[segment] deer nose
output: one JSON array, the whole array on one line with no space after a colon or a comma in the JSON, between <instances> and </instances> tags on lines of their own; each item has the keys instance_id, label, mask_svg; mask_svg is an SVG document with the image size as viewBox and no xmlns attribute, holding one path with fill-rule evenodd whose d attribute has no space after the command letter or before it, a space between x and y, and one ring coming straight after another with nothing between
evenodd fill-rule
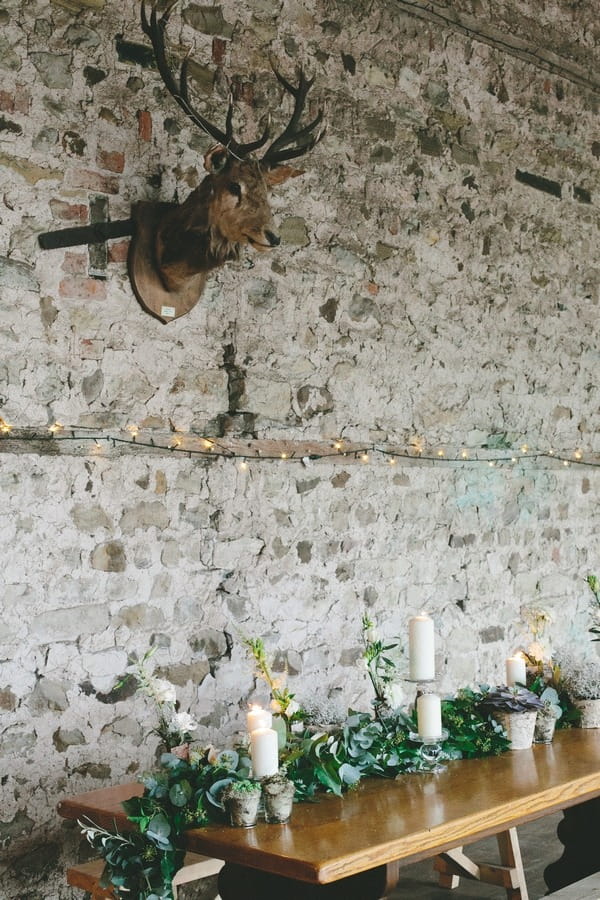
<instances>
[{"instance_id":1,"label":"deer nose","mask_svg":"<svg viewBox=\"0 0 600 900\"><path fill-rule=\"evenodd\" d=\"M278 235L273 232L267 230L265 232L265 236L270 246L273 247L277 246L281 243L281 239L279 235Z\"/></svg>"}]
</instances>

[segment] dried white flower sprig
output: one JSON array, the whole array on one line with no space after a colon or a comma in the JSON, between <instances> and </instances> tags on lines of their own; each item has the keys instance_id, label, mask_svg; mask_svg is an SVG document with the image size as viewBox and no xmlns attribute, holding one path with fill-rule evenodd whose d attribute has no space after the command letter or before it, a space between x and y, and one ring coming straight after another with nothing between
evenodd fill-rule
<instances>
[{"instance_id":1,"label":"dried white flower sprig","mask_svg":"<svg viewBox=\"0 0 600 900\"><path fill-rule=\"evenodd\" d=\"M158 735L169 751L187 744L192 740L192 732L197 729L198 724L189 712L179 711L179 706L174 685L167 680L154 676L153 671L148 667L148 663L157 648L152 646L133 667L132 675L136 680L141 691L155 705L158 716L158 723L152 732Z\"/></svg>"}]
</instances>

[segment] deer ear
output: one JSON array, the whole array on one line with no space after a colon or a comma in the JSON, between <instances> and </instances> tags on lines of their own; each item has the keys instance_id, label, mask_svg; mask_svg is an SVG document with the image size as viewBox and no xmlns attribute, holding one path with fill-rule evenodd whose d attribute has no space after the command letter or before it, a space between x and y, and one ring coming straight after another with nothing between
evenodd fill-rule
<instances>
[{"instance_id":1,"label":"deer ear","mask_svg":"<svg viewBox=\"0 0 600 900\"><path fill-rule=\"evenodd\" d=\"M305 170L298 169L289 165L278 165L272 168L267 168L264 172L264 176L266 181L269 186L273 186L278 185L286 181L290 178L303 175Z\"/></svg>"},{"instance_id":2,"label":"deer ear","mask_svg":"<svg viewBox=\"0 0 600 900\"><path fill-rule=\"evenodd\" d=\"M228 162L228 152L220 143L212 146L204 156L204 165L206 170L214 174L223 170Z\"/></svg>"}]
</instances>

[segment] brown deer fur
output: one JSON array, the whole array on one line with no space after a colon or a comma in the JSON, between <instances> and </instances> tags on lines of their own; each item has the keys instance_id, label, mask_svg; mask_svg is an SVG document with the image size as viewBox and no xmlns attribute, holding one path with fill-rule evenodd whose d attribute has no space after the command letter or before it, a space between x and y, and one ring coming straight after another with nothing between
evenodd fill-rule
<instances>
[{"instance_id":1,"label":"brown deer fur","mask_svg":"<svg viewBox=\"0 0 600 900\"><path fill-rule=\"evenodd\" d=\"M268 197L268 190L271 184L281 182L302 172L289 166L279 166L274 169L264 169L257 160L232 160L221 146L216 146L205 156L205 166L209 173L181 205L168 212L157 230L155 251L158 269L166 289L176 291L192 276L222 266L226 261L238 258L242 245L249 245L259 251L265 251L279 244L280 239L273 229L273 222Z\"/></svg>"}]
</instances>

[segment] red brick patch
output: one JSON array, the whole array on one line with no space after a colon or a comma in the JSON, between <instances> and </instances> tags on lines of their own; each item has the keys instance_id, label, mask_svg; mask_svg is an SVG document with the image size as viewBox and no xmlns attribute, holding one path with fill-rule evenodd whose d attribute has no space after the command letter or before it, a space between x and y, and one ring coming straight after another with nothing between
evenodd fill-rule
<instances>
[{"instance_id":1,"label":"red brick patch","mask_svg":"<svg viewBox=\"0 0 600 900\"><path fill-rule=\"evenodd\" d=\"M106 299L106 282L95 279L73 276L61 281L59 285L59 293L61 297L66 297L84 299L95 299L102 300Z\"/></svg>"},{"instance_id":2,"label":"red brick patch","mask_svg":"<svg viewBox=\"0 0 600 900\"><path fill-rule=\"evenodd\" d=\"M224 62L227 43L222 39L214 36L212 44L212 60L217 65L222 65Z\"/></svg>"},{"instance_id":3,"label":"red brick patch","mask_svg":"<svg viewBox=\"0 0 600 900\"><path fill-rule=\"evenodd\" d=\"M50 207L53 217L62 221L74 221L83 223L87 223L89 210L87 206L83 204L71 204L59 199L55 198L50 200Z\"/></svg>"},{"instance_id":4,"label":"red brick patch","mask_svg":"<svg viewBox=\"0 0 600 900\"><path fill-rule=\"evenodd\" d=\"M15 108L15 101L14 96L10 93L6 91L0 90L0 111L7 112L14 112Z\"/></svg>"},{"instance_id":5,"label":"red brick patch","mask_svg":"<svg viewBox=\"0 0 600 900\"><path fill-rule=\"evenodd\" d=\"M99 150L97 156L97 163L100 168L117 173L122 173L124 169L125 157L124 153L119 151L115 151Z\"/></svg>"},{"instance_id":6,"label":"red brick patch","mask_svg":"<svg viewBox=\"0 0 600 900\"><path fill-rule=\"evenodd\" d=\"M108 194L117 194L119 190L119 180L113 176L108 176L91 170L79 169L69 173L68 180L70 185L76 187Z\"/></svg>"},{"instance_id":7,"label":"red brick patch","mask_svg":"<svg viewBox=\"0 0 600 900\"><path fill-rule=\"evenodd\" d=\"M138 131L140 139L144 141L150 141L152 136L152 120L150 112L146 110L139 110L137 115L138 119Z\"/></svg>"},{"instance_id":8,"label":"red brick patch","mask_svg":"<svg viewBox=\"0 0 600 900\"><path fill-rule=\"evenodd\" d=\"M69 274L78 275L85 274L87 270L88 260L87 253L71 251L66 251L63 262L61 267L63 271Z\"/></svg>"},{"instance_id":9,"label":"red brick patch","mask_svg":"<svg viewBox=\"0 0 600 900\"><path fill-rule=\"evenodd\" d=\"M123 262L127 260L130 241L128 240L121 241L116 241L110 244L108 250L108 258L109 262Z\"/></svg>"}]
</instances>

